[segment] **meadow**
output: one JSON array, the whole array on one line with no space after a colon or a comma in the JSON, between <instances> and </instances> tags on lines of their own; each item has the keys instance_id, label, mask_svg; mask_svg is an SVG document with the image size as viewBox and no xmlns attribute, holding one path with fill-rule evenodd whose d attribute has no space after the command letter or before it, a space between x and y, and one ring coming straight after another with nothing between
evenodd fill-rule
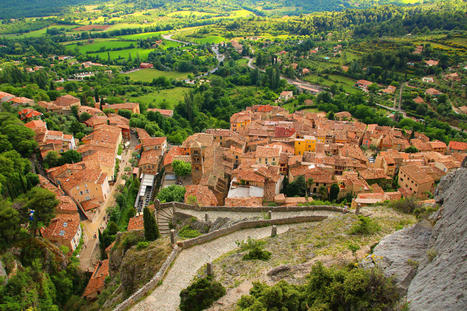
<instances>
[{"instance_id":1,"label":"meadow","mask_svg":"<svg viewBox=\"0 0 467 311\"><path fill-rule=\"evenodd\" d=\"M172 71L162 71L155 69L142 69L128 74L131 80L133 81L148 82L152 82L153 80L154 79L159 77L164 76L170 79L171 78L180 80L185 79L188 77L188 73L183 73Z\"/></svg>"},{"instance_id":2,"label":"meadow","mask_svg":"<svg viewBox=\"0 0 467 311\"><path fill-rule=\"evenodd\" d=\"M166 89L154 92L139 96L132 97L128 100L142 104L149 105L160 108L169 109L173 109L178 103L183 101L186 93L188 92L189 88L180 87L176 87L171 89Z\"/></svg>"}]
</instances>

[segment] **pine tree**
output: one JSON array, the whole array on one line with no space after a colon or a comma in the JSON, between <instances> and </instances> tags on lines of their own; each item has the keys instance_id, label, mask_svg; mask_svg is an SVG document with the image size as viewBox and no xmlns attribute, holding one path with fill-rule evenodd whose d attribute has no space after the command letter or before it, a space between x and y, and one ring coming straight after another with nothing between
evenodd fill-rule
<instances>
[{"instance_id":1,"label":"pine tree","mask_svg":"<svg viewBox=\"0 0 467 311\"><path fill-rule=\"evenodd\" d=\"M148 241L153 241L160 237L160 235L158 227L154 215L149 209L149 208L145 207L143 210L144 231L145 240Z\"/></svg>"}]
</instances>

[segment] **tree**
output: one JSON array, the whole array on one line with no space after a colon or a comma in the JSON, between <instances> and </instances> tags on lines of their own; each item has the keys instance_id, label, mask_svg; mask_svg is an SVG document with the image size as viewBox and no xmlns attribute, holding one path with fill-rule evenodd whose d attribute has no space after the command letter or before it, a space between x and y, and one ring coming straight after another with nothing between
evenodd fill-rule
<instances>
[{"instance_id":1,"label":"tree","mask_svg":"<svg viewBox=\"0 0 467 311\"><path fill-rule=\"evenodd\" d=\"M43 165L47 168L52 168L57 166L60 165L60 158L59 154L55 151L51 150L53 151L49 151L45 157L43 163L46 165Z\"/></svg>"},{"instance_id":2,"label":"tree","mask_svg":"<svg viewBox=\"0 0 467 311\"><path fill-rule=\"evenodd\" d=\"M289 197L301 197L306 195L306 187L307 189L305 178L304 176L298 176L293 182L285 186L284 193Z\"/></svg>"},{"instance_id":3,"label":"tree","mask_svg":"<svg viewBox=\"0 0 467 311\"><path fill-rule=\"evenodd\" d=\"M175 174L179 177L184 177L190 174L191 174L191 172L192 168L190 163L178 160L174 160L172 164Z\"/></svg>"},{"instance_id":4,"label":"tree","mask_svg":"<svg viewBox=\"0 0 467 311\"><path fill-rule=\"evenodd\" d=\"M84 122L88 120L92 117L92 115L86 112L84 112L79 115L79 120L80 122Z\"/></svg>"},{"instance_id":5,"label":"tree","mask_svg":"<svg viewBox=\"0 0 467 311\"><path fill-rule=\"evenodd\" d=\"M153 241L159 238L161 236L160 235L155 217L152 211L147 207L146 206L143 210L144 232L145 240L148 241Z\"/></svg>"},{"instance_id":6,"label":"tree","mask_svg":"<svg viewBox=\"0 0 467 311\"><path fill-rule=\"evenodd\" d=\"M35 236L37 229L42 225L47 227L55 215L55 208L59 202L56 198L54 193L46 189L38 187L33 187L27 194L27 199L26 203L23 208L27 215L30 211L34 211L31 222L30 220L31 230Z\"/></svg>"},{"instance_id":7,"label":"tree","mask_svg":"<svg viewBox=\"0 0 467 311\"><path fill-rule=\"evenodd\" d=\"M60 164L62 165L68 163L70 164L80 162L82 159L82 154L75 150L70 150L63 152L61 155Z\"/></svg>"},{"instance_id":8,"label":"tree","mask_svg":"<svg viewBox=\"0 0 467 311\"><path fill-rule=\"evenodd\" d=\"M419 151L416 147L412 146L409 147L404 150L406 153L417 153Z\"/></svg>"},{"instance_id":9,"label":"tree","mask_svg":"<svg viewBox=\"0 0 467 311\"><path fill-rule=\"evenodd\" d=\"M161 189L156 197L163 203L166 202L184 202L184 198L186 190L183 186L175 185L171 185L171 186Z\"/></svg>"},{"instance_id":10,"label":"tree","mask_svg":"<svg viewBox=\"0 0 467 311\"><path fill-rule=\"evenodd\" d=\"M19 214L17 210L13 208L9 202L1 199L0 204L0 249L4 248L14 241L16 236L20 229L20 219Z\"/></svg>"},{"instance_id":11,"label":"tree","mask_svg":"<svg viewBox=\"0 0 467 311\"><path fill-rule=\"evenodd\" d=\"M309 196L311 192L311 187L313 184L313 178L308 178L306 181L306 190L307 196Z\"/></svg>"},{"instance_id":12,"label":"tree","mask_svg":"<svg viewBox=\"0 0 467 311\"><path fill-rule=\"evenodd\" d=\"M329 199L331 202L335 202L337 200L340 190L339 186L338 185L334 183L333 185L332 183L329 194Z\"/></svg>"}]
</instances>

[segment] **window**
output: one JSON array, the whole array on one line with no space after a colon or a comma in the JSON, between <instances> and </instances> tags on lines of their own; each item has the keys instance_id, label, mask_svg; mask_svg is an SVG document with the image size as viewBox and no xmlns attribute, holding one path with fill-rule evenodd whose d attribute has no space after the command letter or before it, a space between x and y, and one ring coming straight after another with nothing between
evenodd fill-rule
<instances>
[{"instance_id":1,"label":"window","mask_svg":"<svg viewBox=\"0 0 467 311\"><path fill-rule=\"evenodd\" d=\"M81 194L79 195L83 195L83 191L78 192Z\"/></svg>"}]
</instances>

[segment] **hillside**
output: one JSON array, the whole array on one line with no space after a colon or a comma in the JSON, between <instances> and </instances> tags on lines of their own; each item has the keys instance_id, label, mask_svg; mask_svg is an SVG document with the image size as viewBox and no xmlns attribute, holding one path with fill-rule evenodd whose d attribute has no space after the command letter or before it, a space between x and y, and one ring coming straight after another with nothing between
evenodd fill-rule
<instances>
[{"instance_id":1,"label":"hillside","mask_svg":"<svg viewBox=\"0 0 467 311\"><path fill-rule=\"evenodd\" d=\"M59 15L63 13L66 8L81 5L108 3L123 4L140 10L144 10L165 7L175 7L181 9L193 8L211 6L215 6L233 9L244 8L251 11L260 16L279 15L295 15L319 11L336 11L348 8L367 8L375 5L390 4L396 4L400 5L421 3L421 0L382 0L378 1L362 0L289 0L269 1L249 0L245 1L241 0L220 0L214 1L198 0L194 1L178 0L68 0L21 0L13 2L8 0L2 0L0 3L0 19Z\"/></svg>"}]
</instances>

